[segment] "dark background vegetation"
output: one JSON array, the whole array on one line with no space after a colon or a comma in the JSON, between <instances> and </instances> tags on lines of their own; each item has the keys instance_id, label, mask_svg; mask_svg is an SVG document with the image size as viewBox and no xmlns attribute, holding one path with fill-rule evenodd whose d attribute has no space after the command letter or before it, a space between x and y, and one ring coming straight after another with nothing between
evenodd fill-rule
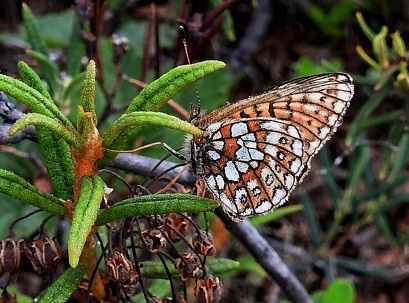
<instances>
[{"instance_id":1,"label":"dark background vegetation","mask_svg":"<svg viewBox=\"0 0 409 303\"><path fill-rule=\"evenodd\" d=\"M112 61L112 34L128 38L129 51L121 60L122 72L127 76L148 83L171 68L186 62L179 36L178 23L188 24L191 31L187 41L192 61L215 59L227 62L227 68L203 79L197 85L202 107L209 110L261 91L277 83L297 77L324 72L347 72L354 78L355 94L342 126L313 162L313 170L292 195L289 204L303 204L303 210L276 220L266 219L257 227L311 293L325 289L334 278L345 277L355 285L357 295L356 302L402 303L409 301L409 267L408 263L409 219L409 174L407 166L409 143L407 136L409 112L408 81L403 71L407 55L393 56L391 34L399 30L404 42L409 36L409 1L333 1L329 0L311 1L231 1L221 26L217 27L220 17L203 26L203 21L223 5L223 1L156 1L159 29L158 48L144 49L147 35L154 41L154 34L146 29L152 17L151 1L108 1L100 44L100 55L107 87L112 88L115 75L115 67ZM223 225L213 218L212 229L219 255L241 261L240 270L224 278L223 302L279 302L281 292L238 242L231 240ZM62 82L65 76L66 52L70 45L71 24L77 21L73 1L32 0L26 2L37 16L42 37L50 51L51 57L60 67ZM7 0L0 3L0 69L3 74L16 75L17 62L22 60L36 65L25 53L29 47L21 30L21 1ZM385 24L390 31L384 40L389 48L389 65L382 63L378 70L359 57L355 49L359 44L376 62L372 44L357 22L356 12L361 12L368 25L377 34ZM43 189L50 185L32 161L3 150L0 154L0 165L29 179ZM29 207L0 196L0 236L4 238L11 221L29 211ZM164 141L176 149L183 145L184 137L177 131L148 129L136 144ZM113 100L116 107L127 104L140 90L122 79ZM19 223L15 230L20 237L29 237L38 229L42 215L38 214ZM27 272L18 283L27 295L35 295L41 282L33 272ZM184 109L197 102L195 89L191 87L174 98ZM72 118L76 103L80 90L79 86L60 104ZM35 156L38 152L33 142L23 141L11 147ZM97 95L97 114L103 115L106 97L100 85ZM161 157L166 153L159 147L142 152L151 157ZM52 233L59 224L53 218L49 227ZM121 113L113 111L106 121L111 121ZM397 82L398 75L403 75L403 81Z\"/></svg>"}]
</instances>

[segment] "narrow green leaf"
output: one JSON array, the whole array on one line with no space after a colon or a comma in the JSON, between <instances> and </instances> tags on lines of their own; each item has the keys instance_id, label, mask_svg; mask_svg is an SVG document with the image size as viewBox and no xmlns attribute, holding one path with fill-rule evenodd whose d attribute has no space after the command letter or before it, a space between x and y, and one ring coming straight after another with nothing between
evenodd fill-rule
<instances>
[{"instance_id":1,"label":"narrow green leaf","mask_svg":"<svg viewBox=\"0 0 409 303\"><path fill-rule=\"evenodd\" d=\"M322 303L355 303L355 289L352 283L345 279L335 279L330 285L326 291L322 299Z\"/></svg>"},{"instance_id":2,"label":"narrow green leaf","mask_svg":"<svg viewBox=\"0 0 409 303\"><path fill-rule=\"evenodd\" d=\"M68 243L69 264L74 268L78 266L80 256L87 238L96 219L104 193L104 183L100 177L96 175L84 176L81 181L81 193L76 207L75 208L72 224L69 234Z\"/></svg>"},{"instance_id":3,"label":"narrow green leaf","mask_svg":"<svg viewBox=\"0 0 409 303\"><path fill-rule=\"evenodd\" d=\"M24 179L11 172L6 170L0 169L0 192L9 196L13 198L32 205L45 211L58 215L63 215L66 211L63 202L59 199L52 195L44 192L38 189L34 186L29 183Z\"/></svg>"},{"instance_id":4,"label":"narrow green leaf","mask_svg":"<svg viewBox=\"0 0 409 303\"><path fill-rule=\"evenodd\" d=\"M72 26L70 39L67 50L67 74L72 78L76 76L80 72L81 68L81 62L82 58L85 54L86 46L84 41L81 35L81 30L78 19L74 18Z\"/></svg>"},{"instance_id":5,"label":"narrow green leaf","mask_svg":"<svg viewBox=\"0 0 409 303\"><path fill-rule=\"evenodd\" d=\"M272 221L274 221L286 216L303 210L303 206L300 204L295 204L297 205L284 206L276 209L272 212L265 214L267 215L262 215L254 217L251 218L250 221L253 226L258 226L266 224Z\"/></svg>"},{"instance_id":6,"label":"narrow green leaf","mask_svg":"<svg viewBox=\"0 0 409 303\"><path fill-rule=\"evenodd\" d=\"M183 89L189 85L209 74L225 67L225 63L218 61L205 61L196 64L179 66L171 70L150 84L138 94L138 95L131 103L126 112L126 114L137 111L156 111ZM134 138L139 131L139 127L134 129L130 129L119 136L109 146L105 145L105 148L116 150L122 150L127 148L130 138ZM101 161L97 164L101 168L109 164L116 155L112 153L106 153Z\"/></svg>"},{"instance_id":7,"label":"narrow green leaf","mask_svg":"<svg viewBox=\"0 0 409 303\"><path fill-rule=\"evenodd\" d=\"M369 276L373 276L377 277L386 278L386 279L391 277L391 271L387 267L375 266L365 263L356 259L346 258L348 257L337 256L334 260L336 266L358 273Z\"/></svg>"},{"instance_id":8,"label":"narrow green leaf","mask_svg":"<svg viewBox=\"0 0 409 303\"><path fill-rule=\"evenodd\" d=\"M59 74L57 66L50 60L48 56L36 51L31 50L27 50L26 52L29 57L35 60L38 64L40 68L42 77L46 80L50 88L50 90L52 94L56 92L57 90L57 83L59 78Z\"/></svg>"},{"instance_id":9,"label":"narrow green leaf","mask_svg":"<svg viewBox=\"0 0 409 303\"><path fill-rule=\"evenodd\" d=\"M370 192L366 193L361 196L359 196L357 200L362 202L365 201L371 200L376 198L382 194L386 193L401 185L405 183L409 180L409 175L405 174L397 178L392 182L389 183L389 182L379 186Z\"/></svg>"},{"instance_id":10,"label":"narrow green leaf","mask_svg":"<svg viewBox=\"0 0 409 303\"><path fill-rule=\"evenodd\" d=\"M29 113L21 118L13 124L9 131L10 136L14 136L17 132L22 130L26 127L30 125L38 125L46 127L54 132L60 136L69 144L80 150L81 145L78 136L77 132L71 132L66 129L67 128L57 121L44 115L36 113Z\"/></svg>"},{"instance_id":11,"label":"narrow green leaf","mask_svg":"<svg viewBox=\"0 0 409 303\"><path fill-rule=\"evenodd\" d=\"M95 225L100 226L115 220L128 217L162 214L172 213L191 212L195 213L213 211L219 204L212 200L191 195L179 194L165 194L161 195L149 195L127 199L117 203L108 209L101 213L95 223Z\"/></svg>"},{"instance_id":12,"label":"narrow green leaf","mask_svg":"<svg viewBox=\"0 0 409 303\"><path fill-rule=\"evenodd\" d=\"M154 112L134 112L122 115L119 119L112 124L110 128L108 128L103 137L104 137L103 145L104 147L111 146L115 139L122 134L131 128L140 128L147 125L158 126L162 126L170 128L192 134L197 136L202 134L202 131L196 127L192 124L182 120L174 116L168 115L164 113Z\"/></svg>"},{"instance_id":13,"label":"narrow green leaf","mask_svg":"<svg viewBox=\"0 0 409 303\"><path fill-rule=\"evenodd\" d=\"M393 162L391 171L387 179L391 182L395 181L396 179L403 170L407 162L409 151L409 134L405 133L402 136L398 146L398 148Z\"/></svg>"},{"instance_id":14,"label":"narrow green leaf","mask_svg":"<svg viewBox=\"0 0 409 303\"><path fill-rule=\"evenodd\" d=\"M53 284L46 289L42 297L38 302L41 303L62 303L66 302L71 295L76 290L80 283L83 277L86 272L86 268L84 266L80 266L76 268L70 268L65 271Z\"/></svg>"},{"instance_id":15,"label":"narrow green leaf","mask_svg":"<svg viewBox=\"0 0 409 303\"><path fill-rule=\"evenodd\" d=\"M361 126L378 106L383 100L389 91L388 89L382 87L382 89L372 94L372 97L366 102L364 104L356 115L354 120L351 124L348 130L346 137L346 145L351 146L355 137L359 131L362 127Z\"/></svg>"},{"instance_id":16,"label":"narrow green leaf","mask_svg":"<svg viewBox=\"0 0 409 303\"><path fill-rule=\"evenodd\" d=\"M44 84L41 80L39 76L35 73L35 71L30 68L24 61L20 61L18 64L18 70L20 75L23 82L33 88L39 92L45 97L51 100L53 100L52 99L47 89Z\"/></svg>"},{"instance_id":17,"label":"narrow green leaf","mask_svg":"<svg viewBox=\"0 0 409 303\"><path fill-rule=\"evenodd\" d=\"M170 295L172 290L171 289L170 284L168 280L160 279L155 279L156 280L153 280L148 289L150 293L160 300L164 299L166 296ZM146 303L146 301L143 293L139 291L139 293L134 296L133 295L132 302L137 303Z\"/></svg>"},{"instance_id":18,"label":"narrow green leaf","mask_svg":"<svg viewBox=\"0 0 409 303\"><path fill-rule=\"evenodd\" d=\"M51 94L52 95L56 92L57 86L58 72L56 67L54 63L49 60L47 51L41 38L38 25L33 14L30 9L26 4L23 4L22 14L23 18L23 24L27 40L30 44L34 52L28 52L28 55L37 61L41 71L43 77L47 82L49 86Z\"/></svg>"},{"instance_id":19,"label":"narrow green leaf","mask_svg":"<svg viewBox=\"0 0 409 303\"><path fill-rule=\"evenodd\" d=\"M375 34L372 30L367 24L364 19L361 12L356 12L356 16L358 23L361 28L361 29L363 32L371 42L372 42L375 36Z\"/></svg>"},{"instance_id":20,"label":"narrow green leaf","mask_svg":"<svg viewBox=\"0 0 409 303\"><path fill-rule=\"evenodd\" d=\"M60 120L64 125L68 126L72 129L74 129L73 125L68 119L58 108L52 101L44 96L39 92L23 82L4 75L0 75L0 90L5 92L6 94L20 102L29 106L31 111L32 112L42 114L47 116L53 118Z\"/></svg>"},{"instance_id":21,"label":"narrow green leaf","mask_svg":"<svg viewBox=\"0 0 409 303\"><path fill-rule=\"evenodd\" d=\"M35 17L30 9L27 4L23 3L22 7L22 11L23 23L24 28L27 41L29 42L32 48L32 49L45 55L47 55L47 52L42 39L41 38L40 33L37 22L36 23Z\"/></svg>"},{"instance_id":22,"label":"narrow green leaf","mask_svg":"<svg viewBox=\"0 0 409 303\"><path fill-rule=\"evenodd\" d=\"M74 178L73 173L73 167L71 157L71 150L67 143L60 137L45 127L37 126L36 129L37 136L43 161L46 167L56 195L66 200L72 199L73 193L73 182ZM25 83L39 92L53 103L52 99L43 83L36 73L24 62L20 61L18 65L19 72L24 83Z\"/></svg>"},{"instance_id":23,"label":"narrow green leaf","mask_svg":"<svg viewBox=\"0 0 409 303\"><path fill-rule=\"evenodd\" d=\"M65 200L73 200L73 187L74 179L73 166L70 147L64 139L49 129L43 126L36 126L36 131L42 158L45 165L55 193L59 197Z\"/></svg>"},{"instance_id":24,"label":"narrow green leaf","mask_svg":"<svg viewBox=\"0 0 409 303\"><path fill-rule=\"evenodd\" d=\"M391 246L396 246L397 244L397 240L392 230L388 219L384 214L379 212L375 212L374 217L375 222L376 222L385 238Z\"/></svg>"},{"instance_id":25,"label":"narrow green leaf","mask_svg":"<svg viewBox=\"0 0 409 303\"><path fill-rule=\"evenodd\" d=\"M319 247L322 243L323 242L322 237L322 231L320 227L314 206L308 194L303 194L299 197L304 207L303 210L303 216L305 219L309 232L311 239L315 247Z\"/></svg>"},{"instance_id":26,"label":"narrow green leaf","mask_svg":"<svg viewBox=\"0 0 409 303\"><path fill-rule=\"evenodd\" d=\"M206 264L209 273L213 275L217 275L225 273L237 269L241 263L230 259L220 258L214 258L212 259L207 259ZM143 261L141 269L143 275L149 278L154 279L168 279L168 277L162 262L156 261ZM169 261L166 261L167 266L172 276L179 276L179 271L175 269L175 267L173 263ZM201 273L199 271L198 275L199 277Z\"/></svg>"},{"instance_id":27,"label":"narrow green leaf","mask_svg":"<svg viewBox=\"0 0 409 303\"><path fill-rule=\"evenodd\" d=\"M331 199L331 201L335 208L336 204L337 206L337 201L340 196L342 191L336 182L333 172L333 163L334 163L329 152L328 147L324 146L318 155L323 168L323 172L322 176L324 180L327 185Z\"/></svg>"},{"instance_id":28,"label":"narrow green leaf","mask_svg":"<svg viewBox=\"0 0 409 303\"><path fill-rule=\"evenodd\" d=\"M132 101L127 110L126 113L137 111L156 111L174 96L187 86L195 82L209 74L225 67L225 63L218 61L205 61L199 63L188 65L184 65L174 68L150 84L138 94L138 96Z\"/></svg>"},{"instance_id":29,"label":"narrow green leaf","mask_svg":"<svg viewBox=\"0 0 409 303\"><path fill-rule=\"evenodd\" d=\"M98 123L97 122L97 119L95 111L95 89L96 85L95 82L96 72L96 68L95 61L91 60L88 65L85 72L85 77L83 85L82 93L81 98L81 105L83 108L84 112L88 112L92 113L93 117L94 124Z\"/></svg>"}]
</instances>

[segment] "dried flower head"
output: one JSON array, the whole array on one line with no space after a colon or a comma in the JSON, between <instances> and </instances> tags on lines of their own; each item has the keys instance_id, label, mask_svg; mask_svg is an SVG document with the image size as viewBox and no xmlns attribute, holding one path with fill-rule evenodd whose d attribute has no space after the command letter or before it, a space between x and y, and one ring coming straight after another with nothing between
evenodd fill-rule
<instances>
[{"instance_id":1,"label":"dried flower head","mask_svg":"<svg viewBox=\"0 0 409 303\"><path fill-rule=\"evenodd\" d=\"M21 259L22 251L23 253L24 240L15 241L14 236L8 236L5 240L1 242L0 247L0 263L3 271L13 274L17 273L19 269Z\"/></svg>"},{"instance_id":2,"label":"dried flower head","mask_svg":"<svg viewBox=\"0 0 409 303\"><path fill-rule=\"evenodd\" d=\"M138 281L138 277L137 273L134 269L132 262L118 249L114 249L112 256L106 263L108 269L112 280L120 283L126 285L134 285Z\"/></svg>"},{"instance_id":3,"label":"dried flower head","mask_svg":"<svg viewBox=\"0 0 409 303\"><path fill-rule=\"evenodd\" d=\"M199 233L194 235L192 241L193 246L196 253L206 256L214 256L216 252L213 242L214 242L213 237L211 234L205 231L200 231Z\"/></svg>"},{"instance_id":4,"label":"dried flower head","mask_svg":"<svg viewBox=\"0 0 409 303\"><path fill-rule=\"evenodd\" d=\"M166 224L164 230L168 235L172 242L177 242L181 240L179 235L178 234L178 233L174 231L177 230L181 235L186 236L188 235L190 228L190 221L183 216L179 214L174 213L170 213L167 217Z\"/></svg>"},{"instance_id":5,"label":"dried flower head","mask_svg":"<svg viewBox=\"0 0 409 303\"><path fill-rule=\"evenodd\" d=\"M218 277L214 277L210 275L204 278L196 279L196 284L194 294L197 300L196 303L216 303L220 301L221 297L222 289L222 285Z\"/></svg>"},{"instance_id":6,"label":"dried flower head","mask_svg":"<svg viewBox=\"0 0 409 303\"><path fill-rule=\"evenodd\" d=\"M56 239L44 234L42 234L32 240L26 242L24 246L24 251L27 257L30 261L34 269L38 274L47 273L54 273L56 270L61 260L61 249L59 244Z\"/></svg>"},{"instance_id":7,"label":"dried flower head","mask_svg":"<svg viewBox=\"0 0 409 303\"><path fill-rule=\"evenodd\" d=\"M196 276L200 269L199 266L200 264L197 256L193 254L189 253L184 253L182 254L183 258L180 258L176 259L175 263L175 267L179 272L182 281L186 281L188 278Z\"/></svg>"},{"instance_id":8,"label":"dried flower head","mask_svg":"<svg viewBox=\"0 0 409 303\"><path fill-rule=\"evenodd\" d=\"M166 245L166 240L159 230L155 230L149 229L151 230L146 230L142 231L141 235L141 239L139 243L139 247L143 248L152 253L156 253L160 249L165 247Z\"/></svg>"}]
</instances>

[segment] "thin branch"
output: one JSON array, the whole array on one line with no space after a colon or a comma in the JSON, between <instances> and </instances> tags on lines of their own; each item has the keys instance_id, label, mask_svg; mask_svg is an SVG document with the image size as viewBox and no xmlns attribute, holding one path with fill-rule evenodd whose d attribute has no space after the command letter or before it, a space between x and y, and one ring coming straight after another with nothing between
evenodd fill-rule
<instances>
[{"instance_id":1,"label":"thin branch","mask_svg":"<svg viewBox=\"0 0 409 303\"><path fill-rule=\"evenodd\" d=\"M248 250L262 267L281 288L292 301L296 303L311 303L313 302L305 288L293 273L289 269L276 252L261 235L254 226L247 221L240 223L235 222L230 219L226 213L219 207L215 211L226 227Z\"/></svg>"}]
</instances>

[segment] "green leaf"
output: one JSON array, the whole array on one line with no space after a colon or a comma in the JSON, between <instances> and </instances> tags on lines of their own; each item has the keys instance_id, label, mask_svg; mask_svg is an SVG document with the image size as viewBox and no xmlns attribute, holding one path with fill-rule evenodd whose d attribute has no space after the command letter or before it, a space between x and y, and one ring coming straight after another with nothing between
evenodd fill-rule
<instances>
[{"instance_id":1,"label":"green leaf","mask_svg":"<svg viewBox=\"0 0 409 303\"><path fill-rule=\"evenodd\" d=\"M73 186L74 180L73 165L71 155L71 149L65 140L51 130L43 126L36 126L36 131L42 158L45 165L55 193L59 197L65 200L73 200Z\"/></svg>"},{"instance_id":2,"label":"green leaf","mask_svg":"<svg viewBox=\"0 0 409 303\"><path fill-rule=\"evenodd\" d=\"M212 259L206 259L206 265L209 273L213 275L218 275L237 269L239 266L239 262L230 259L218 258ZM156 261L143 261L141 269L143 275L149 278L154 279L168 279L167 274L162 262ZM167 266L172 276L179 276L179 271L175 268L174 263L170 261L166 261ZM201 272L197 275L200 276Z\"/></svg>"},{"instance_id":3,"label":"green leaf","mask_svg":"<svg viewBox=\"0 0 409 303\"><path fill-rule=\"evenodd\" d=\"M44 84L41 80L39 76L35 73L35 71L30 68L25 62L21 61L18 64L18 70L20 75L23 82L33 88L39 92L45 97L51 100L53 100L52 99L47 89Z\"/></svg>"},{"instance_id":4,"label":"green leaf","mask_svg":"<svg viewBox=\"0 0 409 303\"><path fill-rule=\"evenodd\" d=\"M366 102L364 104L359 111L355 116L355 118L349 127L346 137L346 145L351 146L355 137L358 133L361 128L361 126L378 106L383 100L386 96L389 90L383 87L382 89L372 94L371 98Z\"/></svg>"},{"instance_id":5,"label":"green leaf","mask_svg":"<svg viewBox=\"0 0 409 303\"><path fill-rule=\"evenodd\" d=\"M67 128L57 121L44 115L36 113L29 113L18 120L13 124L9 131L10 136L14 136L18 132L22 130L26 127L30 125L37 125L46 127L54 132L60 136L69 144L80 150L81 145L78 136L77 132L71 132L66 129Z\"/></svg>"},{"instance_id":6,"label":"green leaf","mask_svg":"<svg viewBox=\"0 0 409 303\"><path fill-rule=\"evenodd\" d=\"M285 206L276 209L272 212L268 213L269 214L253 217L249 220L253 226L258 226L266 224L272 221L274 221L291 214L294 213L301 211L304 207L300 204L295 205Z\"/></svg>"},{"instance_id":7,"label":"green leaf","mask_svg":"<svg viewBox=\"0 0 409 303\"><path fill-rule=\"evenodd\" d=\"M152 282L148 289L150 290L148 291L157 298L161 300L165 298L167 295L171 294L171 289L170 284L168 280L158 279L156 279L152 281ZM146 303L146 301L143 293L141 292L132 297L132 302L137 303Z\"/></svg>"},{"instance_id":8,"label":"green leaf","mask_svg":"<svg viewBox=\"0 0 409 303\"><path fill-rule=\"evenodd\" d=\"M322 243L322 232L318 220L314 206L308 194L303 194L300 196L301 202L302 202L304 207L303 210L303 216L305 219L309 232L311 239L315 247L319 247Z\"/></svg>"},{"instance_id":9,"label":"green leaf","mask_svg":"<svg viewBox=\"0 0 409 303\"><path fill-rule=\"evenodd\" d=\"M132 198L124 200L115 204L108 209L101 213L95 223L95 225L100 226L115 220L128 217L141 216L160 214L191 212L197 213L202 212L213 211L219 204L212 200L191 195L179 194L165 194L161 195L150 195Z\"/></svg>"},{"instance_id":10,"label":"green leaf","mask_svg":"<svg viewBox=\"0 0 409 303\"><path fill-rule=\"evenodd\" d=\"M103 137L104 138L103 145L105 147L111 146L118 136L124 137L125 135L129 134L128 130L131 128L140 128L147 125L158 126L162 126L178 130L198 136L202 134L202 131L193 125L174 116L168 115L164 113L152 112L132 112L134 113L124 114L108 128ZM129 138L124 138L125 140L129 140ZM122 136L120 135L125 134Z\"/></svg>"},{"instance_id":11,"label":"green leaf","mask_svg":"<svg viewBox=\"0 0 409 303\"><path fill-rule=\"evenodd\" d=\"M23 23L24 28L27 41L29 42L33 50L40 52L45 55L47 55L47 52L43 42L40 36L40 34L37 22L36 23L35 17L30 9L27 4L23 3L22 7L22 11Z\"/></svg>"},{"instance_id":12,"label":"green leaf","mask_svg":"<svg viewBox=\"0 0 409 303\"><path fill-rule=\"evenodd\" d=\"M156 111L174 96L187 86L197 81L210 73L217 71L225 67L225 63L218 61L205 61L199 63L179 66L171 70L150 84L138 94L138 95L131 103L126 111L126 113L137 111Z\"/></svg>"},{"instance_id":13,"label":"green leaf","mask_svg":"<svg viewBox=\"0 0 409 303\"><path fill-rule=\"evenodd\" d=\"M60 137L45 127L37 126L36 128L37 136L43 161L46 167L55 192L57 196L66 200L72 199L73 182L74 178L73 173L73 167L71 157L71 150L67 143ZM18 65L19 72L24 83L35 89L52 102L51 97L43 83L36 73L24 62L20 61Z\"/></svg>"},{"instance_id":14,"label":"green leaf","mask_svg":"<svg viewBox=\"0 0 409 303\"><path fill-rule=\"evenodd\" d=\"M345 279L335 279L330 285L324 295L322 299L322 303L355 303L355 289L352 283Z\"/></svg>"},{"instance_id":15,"label":"green leaf","mask_svg":"<svg viewBox=\"0 0 409 303\"><path fill-rule=\"evenodd\" d=\"M41 39L38 25L35 18L30 9L26 4L23 4L22 12L23 20L23 24L26 35L27 40L30 44L34 52L28 53L30 57L31 56L37 61L39 66L42 73L42 77L46 80L50 88L51 94L52 95L56 92L57 86L58 72L55 64L50 61L42 39Z\"/></svg>"},{"instance_id":16,"label":"green leaf","mask_svg":"<svg viewBox=\"0 0 409 303\"><path fill-rule=\"evenodd\" d=\"M86 271L86 267L80 266L76 268L70 268L66 271L50 286L46 289L42 297L38 302L41 303L62 303L66 302L71 295L78 287Z\"/></svg>"},{"instance_id":17,"label":"green leaf","mask_svg":"<svg viewBox=\"0 0 409 303\"><path fill-rule=\"evenodd\" d=\"M225 63L218 61L206 61L195 64L179 66L171 70L150 84L138 94L138 95L131 103L126 112L126 114L137 111L156 111L174 96L186 87L191 84L209 74L225 67ZM140 129L136 128L124 132L113 141L111 145L103 147L110 149L119 150L127 149L129 139L134 137ZM111 153L106 153L103 158L98 164L99 168L106 166L116 155Z\"/></svg>"},{"instance_id":18,"label":"green leaf","mask_svg":"<svg viewBox=\"0 0 409 303\"><path fill-rule=\"evenodd\" d=\"M95 91L96 83L95 85L96 70L96 66L95 61L91 60L87 66L85 73L85 78L83 83L83 87L81 97L81 105L83 108L84 112L88 112L92 113L93 117L92 118L95 124L97 123L97 119L95 111Z\"/></svg>"},{"instance_id":19,"label":"green leaf","mask_svg":"<svg viewBox=\"0 0 409 303\"><path fill-rule=\"evenodd\" d=\"M24 179L11 172L6 170L0 169L0 192L9 196L13 198L32 205L50 213L58 215L63 215L66 211L63 202L59 199L52 195L44 192L38 189L34 186L29 183Z\"/></svg>"},{"instance_id":20,"label":"green leaf","mask_svg":"<svg viewBox=\"0 0 409 303\"><path fill-rule=\"evenodd\" d=\"M361 12L356 12L356 18L360 27L361 27L362 32L366 35L368 39L372 42L375 36L375 34L372 30L367 24L364 19Z\"/></svg>"},{"instance_id":21,"label":"green leaf","mask_svg":"<svg viewBox=\"0 0 409 303\"><path fill-rule=\"evenodd\" d=\"M240 264L238 268L236 268L236 272L244 272L251 273L257 276L264 278L266 274L265 270L261 267L251 254L248 253L242 256L237 260Z\"/></svg>"},{"instance_id":22,"label":"green leaf","mask_svg":"<svg viewBox=\"0 0 409 303\"><path fill-rule=\"evenodd\" d=\"M59 77L59 73L57 67L49 58L49 57L39 52L31 50L27 50L26 52L29 57L35 60L38 64L40 68L42 77L46 80L50 88L51 94L55 93L57 90L57 84Z\"/></svg>"},{"instance_id":23,"label":"green leaf","mask_svg":"<svg viewBox=\"0 0 409 303\"><path fill-rule=\"evenodd\" d=\"M29 106L32 112L42 114L60 121L65 125L70 127L70 128L74 129L73 125L67 118L58 108L53 101L47 98L39 92L23 82L4 75L0 75L0 90L5 92L6 94L20 102Z\"/></svg>"},{"instance_id":24,"label":"green leaf","mask_svg":"<svg viewBox=\"0 0 409 303\"><path fill-rule=\"evenodd\" d=\"M78 265L80 256L87 238L96 219L104 193L104 183L100 177L96 175L84 176L81 181L81 190L79 199L75 209L71 228L69 233L68 244L69 263L71 267L75 267Z\"/></svg>"}]
</instances>

